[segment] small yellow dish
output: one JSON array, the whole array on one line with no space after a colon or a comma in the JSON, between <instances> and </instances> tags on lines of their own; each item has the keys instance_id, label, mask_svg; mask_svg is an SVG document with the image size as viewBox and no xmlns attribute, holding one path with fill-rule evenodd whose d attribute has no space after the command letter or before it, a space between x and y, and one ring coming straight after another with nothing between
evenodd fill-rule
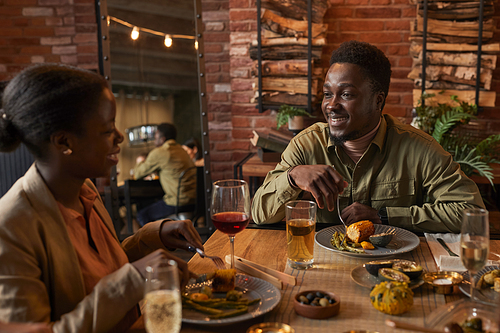
<instances>
[{"instance_id":1,"label":"small yellow dish","mask_svg":"<svg viewBox=\"0 0 500 333\"><path fill-rule=\"evenodd\" d=\"M455 286L462 282L463 276L457 272L445 271L440 272L430 272L425 274L423 278L424 281L432 286L435 292L439 294L448 294L452 293Z\"/></svg>"},{"instance_id":2,"label":"small yellow dish","mask_svg":"<svg viewBox=\"0 0 500 333\"><path fill-rule=\"evenodd\" d=\"M283 323L273 322L266 322L258 324L257 324L250 327L246 332L249 333L295 333L295 330L288 325Z\"/></svg>"}]
</instances>

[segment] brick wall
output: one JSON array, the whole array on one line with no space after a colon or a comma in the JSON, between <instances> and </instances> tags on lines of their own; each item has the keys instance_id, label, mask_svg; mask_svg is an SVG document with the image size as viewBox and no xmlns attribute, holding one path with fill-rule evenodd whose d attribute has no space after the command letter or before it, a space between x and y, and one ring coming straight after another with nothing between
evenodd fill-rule
<instances>
[{"instance_id":1,"label":"brick wall","mask_svg":"<svg viewBox=\"0 0 500 333\"><path fill-rule=\"evenodd\" d=\"M210 131L213 179L231 178L233 174L233 165L253 149L249 141L253 129L258 130L275 126L275 112L269 111L259 114L250 100L253 95L250 71L251 61L248 55L248 45L252 39L256 39L256 9L254 0L202 0L203 4L206 42L206 60L209 97ZM384 112L401 118L406 121L411 120L413 82L406 77L411 68L412 60L408 53L409 47L410 23L416 18L416 5L409 4L409 0L329 0L331 5L324 18L324 23L328 23L327 44L323 50L322 65L327 69L330 54L340 43L353 39L365 41L375 44L390 58L393 71L390 90ZM488 123L488 132L500 133L500 107L485 109L479 116L480 120ZM500 91L500 70L496 69L491 88ZM496 1L496 13L500 12L500 5ZM500 41L500 33L495 33L495 40ZM497 31L500 26L497 13ZM496 104L500 106L500 97Z\"/></svg>"},{"instance_id":2,"label":"brick wall","mask_svg":"<svg viewBox=\"0 0 500 333\"><path fill-rule=\"evenodd\" d=\"M97 52L97 28L95 16L94 0L0 0L0 80L9 80L25 67L35 63L53 62L69 64L89 69L98 69Z\"/></svg>"}]
</instances>

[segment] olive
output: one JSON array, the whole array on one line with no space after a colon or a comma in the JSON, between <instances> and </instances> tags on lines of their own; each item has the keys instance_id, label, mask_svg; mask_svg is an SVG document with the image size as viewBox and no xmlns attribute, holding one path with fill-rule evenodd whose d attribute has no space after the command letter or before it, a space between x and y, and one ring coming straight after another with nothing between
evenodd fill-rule
<instances>
[{"instance_id":1,"label":"olive","mask_svg":"<svg viewBox=\"0 0 500 333\"><path fill-rule=\"evenodd\" d=\"M331 298L329 295L326 295L323 297L329 301Z\"/></svg>"},{"instance_id":2,"label":"olive","mask_svg":"<svg viewBox=\"0 0 500 333\"><path fill-rule=\"evenodd\" d=\"M328 306L329 304L328 300L326 298L322 298L319 300L319 304L324 307Z\"/></svg>"},{"instance_id":3,"label":"olive","mask_svg":"<svg viewBox=\"0 0 500 333\"><path fill-rule=\"evenodd\" d=\"M299 297L299 302L300 302L304 304L309 304L309 301L305 296L301 295Z\"/></svg>"},{"instance_id":4,"label":"olive","mask_svg":"<svg viewBox=\"0 0 500 333\"><path fill-rule=\"evenodd\" d=\"M310 305L315 306L320 306L319 302L315 300L313 302L312 301Z\"/></svg>"},{"instance_id":5,"label":"olive","mask_svg":"<svg viewBox=\"0 0 500 333\"><path fill-rule=\"evenodd\" d=\"M316 296L319 298L323 298L324 296L324 294L318 291L317 293L316 291Z\"/></svg>"},{"instance_id":6,"label":"olive","mask_svg":"<svg viewBox=\"0 0 500 333\"><path fill-rule=\"evenodd\" d=\"M310 302L314 300L315 296L313 293L308 293L306 297Z\"/></svg>"},{"instance_id":7,"label":"olive","mask_svg":"<svg viewBox=\"0 0 500 333\"><path fill-rule=\"evenodd\" d=\"M329 301L330 304L334 304L336 302L335 299L331 298Z\"/></svg>"}]
</instances>

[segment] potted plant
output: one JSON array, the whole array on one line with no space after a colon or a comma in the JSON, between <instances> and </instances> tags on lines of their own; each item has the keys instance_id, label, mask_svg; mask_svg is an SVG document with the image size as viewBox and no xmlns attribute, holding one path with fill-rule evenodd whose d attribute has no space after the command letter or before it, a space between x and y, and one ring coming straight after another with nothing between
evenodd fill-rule
<instances>
[{"instance_id":1,"label":"potted plant","mask_svg":"<svg viewBox=\"0 0 500 333\"><path fill-rule=\"evenodd\" d=\"M277 124L277 129L284 125L288 123L289 127L289 130L293 131L294 130L301 130L304 128L303 123L303 117L306 116L312 117L309 113L303 109L298 108L284 104L280 106L277 112L276 118Z\"/></svg>"},{"instance_id":2,"label":"potted plant","mask_svg":"<svg viewBox=\"0 0 500 333\"><path fill-rule=\"evenodd\" d=\"M492 135L481 141L472 137L471 135L459 130L459 126L469 123L470 120L476 118L477 110L477 105L458 101L457 96L451 96L452 101L455 106L439 103L436 105L421 102L436 95L432 94L423 94L416 109L417 116L416 121L417 126L434 137L443 147L446 150L452 154L455 161L460 164L462 171L468 176L476 174L487 178L489 182L493 185L493 178L491 163L499 163L500 155L500 134Z\"/></svg>"}]
</instances>

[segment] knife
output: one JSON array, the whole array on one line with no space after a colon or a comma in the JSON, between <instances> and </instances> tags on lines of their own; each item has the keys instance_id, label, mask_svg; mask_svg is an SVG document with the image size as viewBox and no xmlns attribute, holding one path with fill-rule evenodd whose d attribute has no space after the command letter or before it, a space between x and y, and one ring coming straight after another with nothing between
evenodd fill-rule
<instances>
[{"instance_id":1,"label":"knife","mask_svg":"<svg viewBox=\"0 0 500 333\"><path fill-rule=\"evenodd\" d=\"M460 256L456 254L452 251L450 249L442 238L437 238L437 240L448 253L451 256L458 257Z\"/></svg>"}]
</instances>

